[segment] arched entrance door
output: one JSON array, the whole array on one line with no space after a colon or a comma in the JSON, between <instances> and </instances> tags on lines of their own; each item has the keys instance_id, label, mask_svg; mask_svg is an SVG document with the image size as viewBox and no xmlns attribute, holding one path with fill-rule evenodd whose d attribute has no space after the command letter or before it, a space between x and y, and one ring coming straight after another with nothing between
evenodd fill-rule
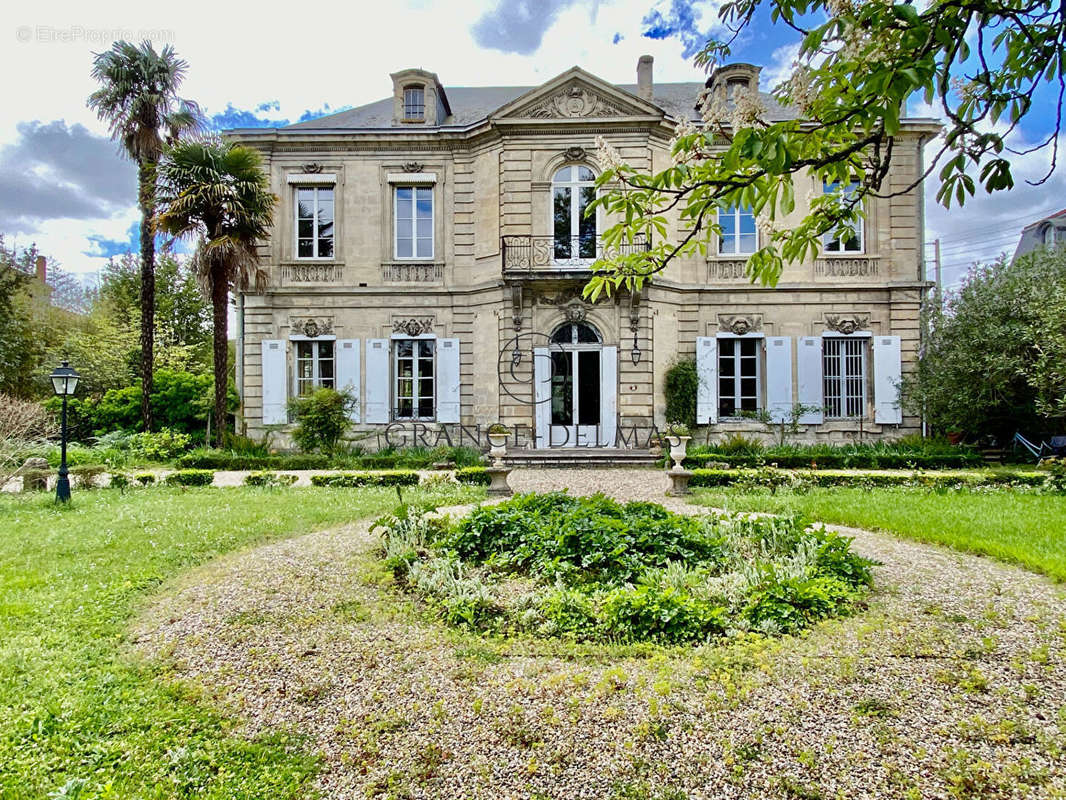
<instances>
[{"instance_id":1,"label":"arched entrance door","mask_svg":"<svg viewBox=\"0 0 1066 800\"><path fill-rule=\"evenodd\" d=\"M583 322L568 322L558 327L552 335L550 347L535 350L534 364L537 398L537 443L539 447L571 448L576 447L614 447L615 432L617 363L617 347L604 347L600 333L590 324Z\"/></svg>"}]
</instances>

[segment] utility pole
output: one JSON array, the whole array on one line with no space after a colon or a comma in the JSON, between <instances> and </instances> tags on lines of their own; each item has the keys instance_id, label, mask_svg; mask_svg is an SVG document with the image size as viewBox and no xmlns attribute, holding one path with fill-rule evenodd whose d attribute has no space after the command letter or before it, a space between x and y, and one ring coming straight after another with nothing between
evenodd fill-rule
<instances>
[{"instance_id":1,"label":"utility pole","mask_svg":"<svg viewBox=\"0 0 1066 800\"><path fill-rule=\"evenodd\" d=\"M934 242L934 265L935 287L934 294L937 311L942 310L942 278L941 245L940 240L938 237Z\"/></svg>"}]
</instances>

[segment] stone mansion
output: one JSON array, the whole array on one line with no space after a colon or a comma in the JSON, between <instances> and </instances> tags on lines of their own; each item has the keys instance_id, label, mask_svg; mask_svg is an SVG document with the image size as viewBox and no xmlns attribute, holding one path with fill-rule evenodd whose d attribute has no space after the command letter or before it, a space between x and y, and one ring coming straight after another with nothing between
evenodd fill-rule
<instances>
[{"instance_id":1,"label":"stone mansion","mask_svg":"<svg viewBox=\"0 0 1066 800\"><path fill-rule=\"evenodd\" d=\"M537 87L445 87L434 73L412 68L392 74L392 95L375 103L279 129L241 129L228 136L261 151L279 202L273 233L260 250L270 279L267 291L238 296L237 366L245 429L253 437L286 430L288 399L319 385L347 389L354 395L353 426L381 444L466 444L492 422L511 426L518 444L533 447L645 447L647 432L664 425L664 374L678 359L695 359L699 376L697 419L712 435L765 430L741 412L763 410L780 419L799 404L810 407L801 420L805 439L893 438L917 429L920 421L900 410L898 386L919 348L919 311L928 285L922 258L923 212L921 190L869 203L863 223L828 242L813 262L789 265L775 289L749 283L743 266L761 236L749 208L719 211L723 234L710 243L708 256L675 261L640 293L585 303L580 292L598 255L606 222L583 214L595 191L595 139L602 135L630 163L649 172L669 165L669 141L676 123L700 117L695 104L705 83L654 83L650 56L639 60L636 84L614 85L576 67ZM888 188L902 190L922 171L922 146L938 129L930 120L907 120L896 144ZM739 84L758 90L759 67L732 63L711 74L711 89ZM796 112L763 95L771 118L794 117Z\"/></svg>"}]
</instances>

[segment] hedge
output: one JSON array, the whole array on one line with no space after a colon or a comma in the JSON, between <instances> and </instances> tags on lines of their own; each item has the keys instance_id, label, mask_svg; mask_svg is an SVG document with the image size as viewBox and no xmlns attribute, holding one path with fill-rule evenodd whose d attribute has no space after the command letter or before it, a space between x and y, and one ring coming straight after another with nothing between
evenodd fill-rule
<instances>
[{"instance_id":1,"label":"hedge","mask_svg":"<svg viewBox=\"0 0 1066 800\"><path fill-rule=\"evenodd\" d=\"M683 463L687 469L702 468L712 462L727 463L731 469L774 465L783 469L797 469L810 468L813 462L818 468L833 469L956 469L984 465L982 454L964 451L952 454L915 454L882 452L878 453L850 452L812 454L794 453L774 454L771 450L758 455L702 452L687 456Z\"/></svg>"},{"instance_id":2,"label":"hedge","mask_svg":"<svg viewBox=\"0 0 1066 800\"><path fill-rule=\"evenodd\" d=\"M297 481L297 476L288 474L282 474L266 471L253 472L245 476L244 480L244 484L248 486L271 487L279 487L290 486Z\"/></svg>"},{"instance_id":3,"label":"hedge","mask_svg":"<svg viewBox=\"0 0 1066 800\"><path fill-rule=\"evenodd\" d=\"M275 470L328 469L336 463L328 456L313 454L302 455L298 454L292 455L253 456L221 452L205 453L201 452L188 454L177 459L177 465L183 469L201 469L241 471L248 470Z\"/></svg>"},{"instance_id":4,"label":"hedge","mask_svg":"<svg viewBox=\"0 0 1066 800\"><path fill-rule=\"evenodd\" d=\"M342 487L347 488L369 486L413 486L419 484L419 476L417 472L411 471L388 471L390 472L367 473L346 473L327 475L317 475L311 476L311 482L313 486Z\"/></svg>"},{"instance_id":5,"label":"hedge","mask_svg":"<svg viewBox=\"0 0 1066 800\"><path fill-rule=\"evenodd\" d=\"M461 483L476 485L488 485L492 482L485 467L468 467L456 470L455 475L457 481Z\"/></svg>"},{"instance_id":6,"label":"hedge","mask_svg":"<svg viewBox=\"0 0 1066 800\"><path fill-rule=\"evenodd\" d=\"M948 488L963 486L970 488L986 486L1044 486L1047 476L1037 473L971 473L967 474L921 473L902 471L894 473L842 472L814 470L737 469L721 470L694 469L689 485L693 487L719 487L737 484L771 487L870 487L912 486L931 488Z\"/></svg>"},{"instance_id":7,"label":"hedge","mask_svg":"<svg viewBox=\"0 0 1066 800\"><path fill-rule=\"evenodd\" d=\"M188 469L184 470L179 470L166 476L165 481L168 485L195 486L207 486L212 484L214 477L214 472L210 470L194 469Z\"/></svg>"}]
</instances>

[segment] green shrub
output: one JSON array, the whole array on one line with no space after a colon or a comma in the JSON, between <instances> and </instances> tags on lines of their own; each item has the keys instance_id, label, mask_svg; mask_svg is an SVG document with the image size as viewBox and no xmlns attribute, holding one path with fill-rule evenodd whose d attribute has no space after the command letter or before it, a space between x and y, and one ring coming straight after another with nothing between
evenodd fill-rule
<instances>
[{"instance_id":1,"label":"green shrub","mask_svg":"<svg viewBox=\"0 0 1066 800\"><path fill-rule=\"evenodd\" d=\"M693 428L697 423L696 408L699 380L695 359L684 359L676 362L668 369L664 377L665 415L668 422L679 422Z\"/></svg>"},{"instance_id":2,"label":"green shrub","mask_svg":"<svg viewBox=\"0 0 1066 800\"><path fill-rule=\"evenodd\" d=\"M70 479L73 487L81 489L89 489L96 488L98 479L105 471L104 465L82 465L69 468Z\"/></svg>"},{"instance_id":3,"label":"green shrub","mask_svg":"<svg viewBox=\"0 0 1066 800\"><path fill-rule=\"evenodd\" d=\"M287 406L296 424L291 436L299 449L305 452L318 452L331 453L335 451L341 438L349 426L354 399L349 391L341 392L325 387L319 387L311 393L292 398Z\"/></svg>"},{"instance_id":4,"label":"green shrub","mask_svg":"<svg viewBox=\"0 0 1066 800\"><path fill-rule=\"evenodd\" d=\"M370 486L413 486L419 483L418 473L411 471L388 471L390 472L362 473L347 473L328 475L317 475L311 476L311 483L315 486L342 487L347 488Z\"/></svg>"},{"instance_id":5,"label":"green shrub","mask_svg":"<svg viewBox=\"0 0 1066 800\"><path fill-rule=\"evenodd\" d=\"M757 467L766 464L776 464L779 468L866 469L954 469L980 465L984 463L981 453L971 449L954 446L939 440L917 440L910 438L888 443L835 445L823 444L808 445L790 444L765 447L758 441L740 434L730 434L718 445L690 447L684 465L689 468L700 468L711 462L727 462L732 467Z\"/></svg>"},{"instance_id":6,"label":"green shrub","mask_svg":"<svg viewBox=\"0 0 1066 800\"><path fill-rule=\"evenodd\" d=\"M477 508L457 526L447 546L476 564L491 558L496 563L569 583L603 582L617 584L633 581L643 569L665 565L669 560L696 560L711 557L717 552L717 540L707 537L697 519L672 513L655 504L639 502L622 505L602 495L581 499L558 493L522 495L508 502Z\"/></svg>"},{"instance_id":7,"label":"green shrub","mask_svg":"<svg viewBox=\"0 0 1066 800\"><path fill-rule=\"evenodd\" d=\"M210 470L204 470L188 469L175 471L166 477L165 482L169 485L194 486L207 486L212 484L214 477L214 472Z\"/></svg>"},{"instance_id":8,"label":"green shrub","mask_svg":"<svg viewBox=\"0 0 1066 800\"><path fill-rule=\"evenodd\" d=\"M124 490L130 486L130 478L126 474L120 473L112 473L108 484L110 488L114 488Z\"/></svg>"},{"instance_id":9,"label":"green shrub","mask_svg":"<svg viewBox=\"0 0 1066 800\"><path fill-rule=\"evenodd\" d=\"M643 584L618 588L608 592L603 601L604 632L611 638L622 642L651 641L666 643L679 643L704 640L725 632L728 620L728 608L695 597L685 590L670 586L665 587Z\"/></svg>"},{"instance_id":10,"label":"green shrub","mask_svg":"<svg viewBox=\"0 0 1066 800\"><path fill-rule=\"evenodd\" d=\"M1045 476L1038 474L1021 472L953 474L901 471L894 473L881 473L817 470L784 470L764 467L759 469L693 470L690 487L710 487L733 486L743 490L768 489L773 492L782 487L798 489L817 487L910 487L945 490L964 487L1041 487L1045 485Z\"/></svg>"},{"instance_id":11,"label":"green shrub","mask_svg":"<svg viewBox=\"0 0 1066 800\"><path fill-rule=\"evenodd\" d=\"M188 449L191 443L191 435L165 428L157 432L146 432L138 433L128 437L128 449L137 457L152 461L170 461Z\"/></svg>"},{"instance_id":12,"label":"green shrub","mask_svg":"<svg viewBox=\"0 0 1066 800\"><path fill-rule=\"evenodd\" d=\"M23 480L23 491L46 491L48 487L48 480L53 474L51 470L33 469L26 469L20 473Z\"/></svg>"},{"instance_id":13,"label":"green shrub","mask_svg":"<svg viewBox=\"0 0 1066 800\"><path fill-rule=\"evenodd\" d=\"M774 568L764 569L761 581L754 587L743 613L748 622L757 629L770 632L793 632L821 618L841 613L847 609L853 597L852 589L843 580L828 576L781 576Z\"/></svg>"},{"instance_id":14,"label":"green shrub","mask_svg":"<svg viewBox=\"0 0 1066 800\"><path fill-rule=\"evenodd\" d=\"M137 482L143 486L147 486L156 483L156 475L153 473L145 472L143 473L138 473L133 477Z\"/></svg>"},{"instance_id":15,"label":"green shrub","mask_svg":"<svg viewBox=\"0 0 1066 800\"><path fill-rule=\"evenodd\" d=\"M682 643L703 642L734 629L789 633L824 617L849 611L872 580L871 562L852 552L850 539L821 529L807 529L802 518L731 516L685 517L650 503L620 504L601 496L579 498L555 493L523 495L497 505L480 507L456 523L403 507L393 516L374 523L383 531L382 555L400 585L419 594L448 624L497 633L517 631L584 641Z\"/></svg>"},{"instance_id":16,"label":"green shrub","mask_svg":"<svg viewBox=\"0 0 1066 800\"><path fill-rule=\"evenodd\" d=\"M282 474L266 471L253 472L245 476L243 483L249 486L272 487L271 488L292 486L296 481L298 477L288 474Z\"/></svg>"},{"instance_id":17,"label":"green shrub","mask_svg":"<svg viewBox=\"0 0 1066 800\"><path fill-rule=\"evenodd\" d=\"M213 377L209 374L195 374L164 369L155 370L151 405L156 425L181 433L196 433L205 430L208 410L213 402ZM108 391L97 401L86 399L79 403L76 414L80 428L105 433L117 430L136 431L141 425L140 405L141 390L139 385ZM239 398L235 385L231 382L227 389L227 410L232 413L239 407Z\"/></svg>"},{"instance_id":18,"label":"green shrub","mask_svg":"<svg viewBox=\"0 0 1066 800\"><path fill-rule=\"evenodd\" d=\"M491 481L485 467L476 466L478 467L467 467L456 470L455 475L457 481L461 483L476 485L489 485Z\"/></svg>"}]
</instances>

